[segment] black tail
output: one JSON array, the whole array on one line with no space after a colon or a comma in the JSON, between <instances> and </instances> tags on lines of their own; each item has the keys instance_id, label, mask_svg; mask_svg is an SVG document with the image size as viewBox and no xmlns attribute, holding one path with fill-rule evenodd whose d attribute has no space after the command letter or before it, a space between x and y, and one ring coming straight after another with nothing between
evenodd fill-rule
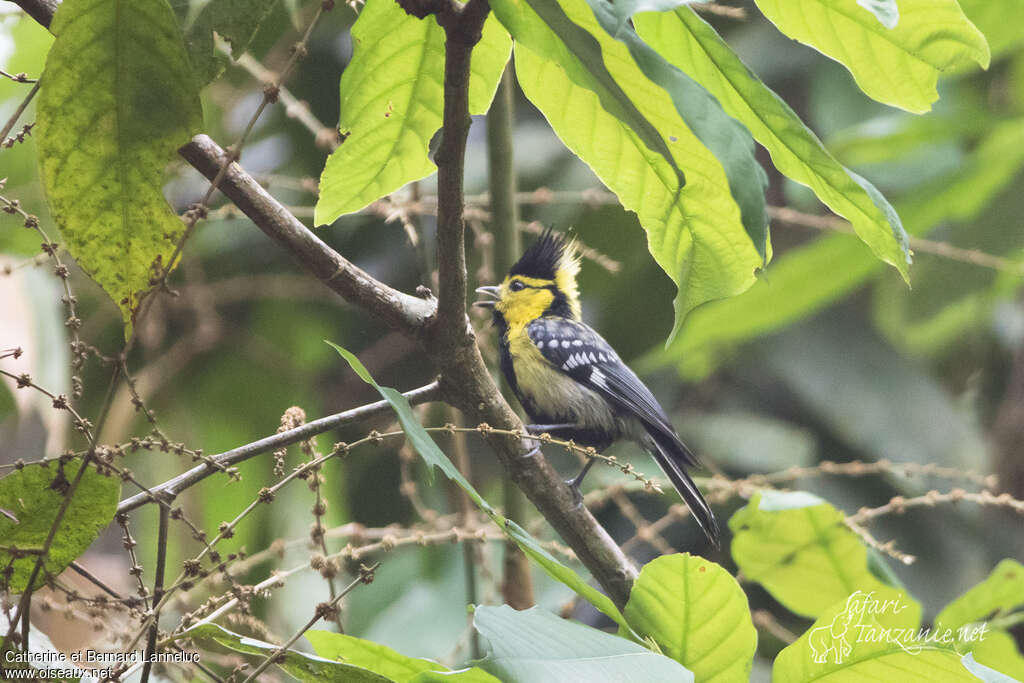
<instances>
[{"instance_id":1,"label":"black tail","mask_svg":"<svg viewBox=\"0 0 1024 683\"><path fill-rule=\"evenodd\" d=\"M651 453L655 460L689 508L699 526L717 550L720 546L720 530L713 512L695 484L685 471L684 466L698 463L696 458L675 434L667 434L655 428L649 428L648 431L654 446Z\"/></svg>"}]
</instances>

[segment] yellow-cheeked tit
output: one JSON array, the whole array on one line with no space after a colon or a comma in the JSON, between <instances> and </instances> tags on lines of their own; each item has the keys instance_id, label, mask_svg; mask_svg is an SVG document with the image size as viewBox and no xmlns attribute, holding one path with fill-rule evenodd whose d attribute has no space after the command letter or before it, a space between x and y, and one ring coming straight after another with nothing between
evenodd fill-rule
<instances>
[{"instance_id":1,"label":"yellow-cheeked tit","mask_svg":"<svg viewBox=\"0 0 1024 683\"><path fill-rule=\"evenodd\" d=\"M526 251L499 286L480 287L476 292L494 298L475 303L493 309L493 320L499 334L500 366L507 380L534 425L526 426L533 434L546 433L601 451L620 438L635 441L650 453L688 506L706 536L717 548L720 534L713 512L684 468L699 465L695 456L680 439L654 395L599 334L583 322L576 279L580 266L574 241L567 242L549 229ZM589 461L570 484L577 489L593 461Z\"/></svg>"}]
</instances>

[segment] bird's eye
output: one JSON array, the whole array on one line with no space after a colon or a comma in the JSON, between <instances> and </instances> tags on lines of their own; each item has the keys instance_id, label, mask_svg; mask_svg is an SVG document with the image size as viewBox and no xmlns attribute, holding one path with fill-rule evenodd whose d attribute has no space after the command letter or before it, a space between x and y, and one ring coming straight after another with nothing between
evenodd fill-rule
<instances>
[{"instance_id":1,"label":"bird's eye","mask_svg":"<svg viewBox=\"0 0 1024 683\"><path fill-rule=\"evenodd\" d=\"M513 280L509 285L509 290L513 292L517 292L522 290L527 286L521 281L517 280Z\"/></svg>"}]
</instances>

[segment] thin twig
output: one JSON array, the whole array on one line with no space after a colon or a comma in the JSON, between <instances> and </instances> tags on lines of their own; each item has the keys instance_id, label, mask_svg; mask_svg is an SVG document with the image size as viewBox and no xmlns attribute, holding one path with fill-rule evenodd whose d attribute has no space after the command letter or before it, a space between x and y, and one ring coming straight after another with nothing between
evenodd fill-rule
<instances>
[{"instance_id":1,"label":"thin twig","mask_svg":"<svg viewBox=\"0 0 1024 683\"><path fill-rule=\"evenodd\" d=\"M153 604L158 606L163 596L163 587L168 545L169 511L167 507L160 507L157 543L157 555L153 594ZM157 651L157 640L159 628L159 607L154 610L153 622L150 628L149 638L145 652L145 662L139 683L148 683L152 667L152 660Z\"/></svg>"},{"instance_id":2,"label":"thin twig","mask_svg":"<svg viewBox=\"0 0 1024 683\"><path fill-rule=\"evenodd\" d=\"M281 84L282 80L279 75L264 67L262 63L246 52L233 62L262 83L265 87L276 88L281 102L285 105L287 117L296 119L312 133L318 146L323 146L332 152L340 144L337 131L323 124L311 111L306 103L298 100L288 89ZM220 43L220 48L223 53L230 57L232 51Z\"/></svg>"},{"instance_id":3,"label":"thin twig","mask_svg":"<svg viewBox=\"0 0 1024 683\"><path fill-rule=\"evenodd\" d=\"M242 683L248 683L254 680L285 652L307 631L320 620L328 616L331 611L337 607L337 603L360 584L370 584L374 578L374 573L380 565L379 561L369 568L364 567L360 569L360 575L351 583L333 600L325 604L318 605L314 615L305 625L294 633L292 637L266 658L261 663Z\"/></svg>"},{"instance_id":4,"label":"thin twig","mask_svg":"<svg viewBox=\"0 0 1024 683\"><path fill-rule=\"evenodd\" d=\"M372 418L393 410L386 400L373 403L312 421L300 427L270 436L220 454L209 456L210 464L205 463L150 489L151 493L140 493L124 500L118 506L118 513L126 513L152 501L155 495L174 496L215 473L223 471L255 456L308 439L314 436L349 423ZM438 383L434 383L406 392L405 396L413 405L438 399Z\"/></svg>"},{"instance_id":5,"label":"thin twig","mask_svg":"<svg viewBox=\"0 0 1024 683\"><path fill-rule=\"evenodd\" d=\"M75 494L96 452L96 436L108 412L116 384L120 373L119 368L115 368L97 422L97 428L93 433L88 451L66 491L45 539L30 575L7 634L0 645L0 674L3 670L2 662L4 655L12 642L12 637L16 631L19 618L24 620L21 647L28 652L29 610L34 585L43 567L61 524Z\"/></svg>"},{"instance_id":6,"label":"thin twig","mask_svg":"<svg viewBox=\"0 0 1024 683\"><path fill-rule=\"evenodd\" d=\"M946 493L933 490L919 496L908 498L897 496L884 505L873 508L862 508L848 519L854 523L862 525L870 522L879 517L891 514L903 514L906 509L916 507L933 507L940 504L955 503L962 501L969 501L979 505L1009 508L1024 516L1024 500L1015 499L1009 493L995 494L986 490L975 493L956 488Z\"/></svg>"},{"instance_id":7,"label":"thin twig","mask_svg":"<svg viewBox=\"0 0 1024 683\"><path fill-rule=\"evenodd\" d=\"M291 73L300 59L307 54L310 35L324 13L326 5L321 3L310 21L299 43L293 46L292 53L280 75L272 84L265 87L261 101L238 140L220 162L220 166L212 178L205 194L197 206L190 210L185 220L185 228L165 266L149 291L136 306L135 325L125 347L130 350L137 335L138 324L152 307L155 292L166 288L167 279L175 267L185 245L193 233L200 220L207 212L210 201L220 186L226 175L231 164L240 159L242 149L265 108L277 99L279 87Z\"/></svg>"},{"instance_id":8,"label":"thin twig","mask_svg":"<svg viewBox=\"0 0 1024 683\"><path fill-rule=\"evenodd\" d=\"M462 548L466 598L467 604L478 604L478 596L476 576L478 564L476 550L472 544L464 544ZM456 466L466 480L472 483L471 462L466 442L465 432L452 433L452 442ZM474 505L466 492L452 482L451 486L457 501L460 514L460 523L464 526L470 526L475 516ZM470 641L472 659L479 659L482 655L478 638L474 634ZM449 417L453 422L459 419L458 411L449 407ZM472 620L467 614L468 626L472 627Z\"/></svg>"},{"instance_id":9,"label":"thin twig","mask_svg":"<svg viewBox=\"0 0 1024 683\"><path fill-rule=\"evenodd\" d=\"M25 73L11 74L0 68L0 77L5 77L17 83L36 83L38 79L30 79Z\"/></svg>"},{"instance_id":10,"label":"thin twig","mask_svg":"<svg viewBox=\"0 0 1024 683\"><path fill-rule=\"evenodd\" d=\"M785 627L767 610L759 609L752 611L751 616L755 626L761 628L786 644L791 644L797 640L797 635Z\"/></svg>"},{"instance_id":11,"label":"thin twig","mask_svg":"<svg viewBox=\"0 0 1024 683\"><path fill-rule=\"evenodd\" d=\"M978 250L961 248L950 244L910 235L909 244L912 250L928 253L949 259L1019 275L1024 275L1024 263L985 253ZM809 214L785 207L768 206L768 213L770 217L783 223L811 228L816 230L838 232L846 234L856 234L849 222L837 216Z\"/></svg>"},{"instance_id":12,"label":"thin twig","mask_svg":"<svg viewBox=\"0 0 1024 683\"><path fill-rule=\"evenodd\" d=\"M0 129L0 142L6 141L7 136L13 128L37 93L40 87L40 82L36 81L26 96L12 114L2 129Z\"/></svg>"}]
</instances>

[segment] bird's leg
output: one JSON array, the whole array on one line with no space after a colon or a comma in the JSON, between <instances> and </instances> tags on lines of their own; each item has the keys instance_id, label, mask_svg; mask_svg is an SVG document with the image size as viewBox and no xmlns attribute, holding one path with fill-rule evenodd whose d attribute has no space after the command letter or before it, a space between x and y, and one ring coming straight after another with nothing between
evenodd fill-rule
<instances>
[{"instance_id":1,"label":"bird's leg","mask_svg":"<svg viewBox=\"0 0 1024 683\"><path fill-rule=\"evenodd\" d=\"M595 458L590 457L579 472L576 477L566 482L573 494L576 505L581 505L583 498L580 488L582 482L589 470L595 462Z\"/></svg>"},{"instance_id":2,"label":"bird's leg","mask_svg":"<svg viewBox=\"0 0 1024 683\"><path fill-rule=\"evenodd\" d=\"M538 435L545 433L549 433L553 436L557 436L559 432L569 429L578 429L579 425L572 423L559 423L557 424L529 424L525 425L525 429L531 434Z\"/></svg>"},{"instance_id":3,"label":"bird's leg","mask_svg":"<svg viewBox=\"0 0 1024 683\"><path fill-rule=\"evenodd\" d=\"M576 427L576 425L568 423L562 423L558 424L530 424L524 425L525 430L532 435L538 436L545 433L551 434L553 432L552 436L556 436L559 430L562 430ZM539 442L534 447L521 457L531 457L536 455L542 450Z\"/></svg>"},{"instance_id":4,"label":"bird's leg","mask_svg":"<svg viewBox=\"0 0 1024 683\"><path fill-rule=\"evenodd\" d=\"M556 424L533 424L525 425L526 430L532 434L538 435L546 433L556 437L560 435L565 436L570 436L581 429L581 425L574 423L560 423ZM578 505L582 504L583 498L580 489L582 482L594 461L593 457L588 459L581 470L573 479L565 481L573 493L575 503ZM569 431L569 435L564 433ZM533 454L534 450L529 453Z\"/></svg>"}]
</instances>

